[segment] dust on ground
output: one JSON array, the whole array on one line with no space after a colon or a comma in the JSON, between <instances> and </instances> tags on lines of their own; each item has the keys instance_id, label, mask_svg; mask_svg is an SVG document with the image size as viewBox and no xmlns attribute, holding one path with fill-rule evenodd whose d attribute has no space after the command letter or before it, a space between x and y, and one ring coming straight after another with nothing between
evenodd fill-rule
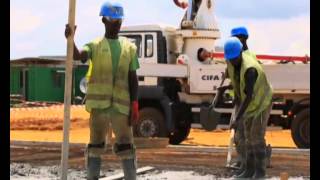
<instances>
[{"instance_id":1,"label":"dust on ground","mask_svg":"<svg viewBox=\"0 0 320 180\"><path fill-rule=\"evenodd\" d=\"M46 180L51 180L56 179L56 180L60 179L59 173L60 171L59 166L33 166L29 164L17 163L11 163L10 166L10 179L19 180L39 180L37 179ZM142 180L195 180L193 179L202 180L208 180L219 179L223 180L234 179L232 178L219 178L214 175L210 174L202 174L198 172L192 171L178 171L162 170L156 169L151 171L137 175L137 179ZM68 180L79 180L83 179L85 180L86 176L86 172L82 170L70 169L68 171ZM101 172L102 177L109 176L122 172L122 169L109 169ZM289 180L305 180L310 179L310 177L290 177ZM272 180L277 180L281 178L276 177L271 177L265 179Z\"/></svg>"},{"instance_id":2,"label":"dust on ground","mask_svg":"<svg viewBox=\"0 0 320 180\"><path fill-rule=\"evenodd\" d=\"M228 178L232 176L232 170L225 167L226 163L227 152L225 148L206 147L179 145L181 146L172 146L160 148L137 148L136 153L139 167L152 166L158 170L173 171L193 171L201 174L202 175L214 175L220 178ZM11 142L10 149L10 159L11 163L28 163L34 166L56 166L60 164L61 160L61 143L53 143L25 142L21 143L17 142ZM310 176L310 156L309 152L303 152L290 150L280 151L275 148L273 151L271 158L271 167L267 169L267 174L271 177L279 176L280 172L285 172L289 173L290 177L306 177ZM83 170L85 169L85 160L84 158L85 144L70 144L69 155L69 165L70 169ZM119 157L113 154L110 147L102 156L102 170L107 171L121 168ZM233 156L233 160L236 155L234 151Z\"/></svg>"}]
</instances>

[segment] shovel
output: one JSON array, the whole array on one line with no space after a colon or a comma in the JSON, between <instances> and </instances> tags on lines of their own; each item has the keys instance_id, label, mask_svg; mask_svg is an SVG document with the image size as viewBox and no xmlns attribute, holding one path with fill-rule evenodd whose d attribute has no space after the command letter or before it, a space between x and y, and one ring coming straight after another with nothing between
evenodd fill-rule
<instances>
[{"instance_id":1,"label":"shovel","mask_svg":"<svg viewBox=\"0 0 320 180\"><path fill-rule=\"evenodd\" d=\"M227 158L226 167L228 168L232 167L231 166L232 150L234 142L234 136L235 132L234 128L231 128L231 134L230 132L229 142L228 151ZM232 112L232 114L230 120L230 126L231 124L234 120L235 112L235 108Z\"/></svg>"},{"instance_id":2,"label":"shovel","mask_svg":"<svg viewBox=\"0 0 320 180\"><path fill-rule=\"evenodd\" d=\"M217 105L218 101L218 96L219 98L222 92L218 89L216 94L212 102L209 106L202 106L200 109L200 123L205 130L210 131L215 130L219 122L221 115L221 113L216 110L215 107ZM222 86L226 78L225 76L226 75L222 76L222 80L219 87L223 87Z\"/></svg>"}]
</instances>

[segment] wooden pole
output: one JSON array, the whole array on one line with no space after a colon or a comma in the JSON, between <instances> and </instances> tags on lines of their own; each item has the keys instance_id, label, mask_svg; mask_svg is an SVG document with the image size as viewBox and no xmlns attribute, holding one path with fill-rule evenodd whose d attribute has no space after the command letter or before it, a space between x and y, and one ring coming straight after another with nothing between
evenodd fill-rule
<instances>
[{"instance_id":1,"label":"wooden pole","mask_svg":"<svg viewBox=\"0 0 320 180\"><path fill-rule=\"evenodd\" d=\"M280 172L280 180L288 180L289 176L290 175L286 172L282 172L281 174Z\"/></svg>"},{"instance_id":2,"label":"wooden pole","mask_svg":"<svg viewBox=\"0 0 320 180\"><path fill-rule=\"evenodd\" d=\"M61 180L67 180L68 164L69 142L69 137L70 117L70 113L71 95L72 81L73 59L74 37L75 18L75 14L76 0L69 0L69 6L68 23L73 33L68 37L67 42L67 54L65 76L65 81L64 102L64 117L63 134L63 138L61 160Z\"/></svg>"}]
</instances>

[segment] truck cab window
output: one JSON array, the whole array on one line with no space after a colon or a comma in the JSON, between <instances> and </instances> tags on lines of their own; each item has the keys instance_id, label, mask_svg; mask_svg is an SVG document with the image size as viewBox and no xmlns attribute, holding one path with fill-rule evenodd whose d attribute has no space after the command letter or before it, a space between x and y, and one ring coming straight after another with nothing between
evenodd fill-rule
<instances>
[{"instance_id":1,"label":"truck cab window","mask_svg":"<svg viewBox=\"0 0 320 180\"><path fill-rule=\"evenodd\" d=\"M139 58L141 57L142 52L142 48L141 43L142 39L141 35L123 35L126 37L133 43L135 44L137 48L137 52L136 52Z\"/></svg>"},{"instance_id":2,"label":"truck cab window","mask_svg":"<svg viewBox=\"0 0 320 180\"><path fill-rule=\"evenodd\" d=\"M153 55L153 36L151 35L146 35L145 38L145 57L152 57Z\"/></svg>"}]
</instances>

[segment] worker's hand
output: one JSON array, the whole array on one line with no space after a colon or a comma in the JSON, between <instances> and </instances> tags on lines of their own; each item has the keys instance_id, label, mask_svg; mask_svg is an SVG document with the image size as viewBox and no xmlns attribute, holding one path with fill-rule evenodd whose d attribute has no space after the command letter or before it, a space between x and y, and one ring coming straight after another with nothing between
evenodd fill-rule
<instances>
[{"instance_id":1,"label":"worker's hand","mask_svg":"<svg viewBox=\"0 0 320 180\"><path fill-rule=\"evenodd\" d=\"M236 121L232 121L231 126L230 124L230 129L235 129L236 131L238 124L238 122Z\"/></svg>"},{"instance_id":2,"label":"worker's hand","mask_svg":"<svg viewBox=\"0 0 320 180\"><path fill-rule=\"evenodd\" d=\"M240 118L238 117L236 117L236 119L230 121L232 121L230 127L230 129L235 129L236 130L239 124Z\"/></svg>"},{"instance_id":3,"label":"worker's hand","mask_svg":"<svg viewBox=\"0 0 320 180\"><path fill-rule=\"evenodd\" d=\"M223 92L228 89L232 89L232 86L228 85L226 86L222 86L217 88L219 92L220 91Z\"/></svg>"},{"instance_id":4,"label":"worker's hand","mask_svg":"<svg viewBox=\"0 0 320 180\"><path fill-rule=\"evenodd\" d=\"M72 30L70 26L68 25L70 24L66 24L65 33L65 37L67 38L71 35L75 33L77 27L75 24L75 28L73 33Z\"/></svg>"},{"instance_id":5,"label":"worker's hand","mask_svg":"<svg viewBox=\"0 0 320 180\"><path fill-rule=\"evenodd\" d=\"M138 101L133 101L131 104L131 116L130 118L131 120L130 124L136 124L134 123L138 122L139 118L139 108Z\"/></svg>"}]
</instances>

